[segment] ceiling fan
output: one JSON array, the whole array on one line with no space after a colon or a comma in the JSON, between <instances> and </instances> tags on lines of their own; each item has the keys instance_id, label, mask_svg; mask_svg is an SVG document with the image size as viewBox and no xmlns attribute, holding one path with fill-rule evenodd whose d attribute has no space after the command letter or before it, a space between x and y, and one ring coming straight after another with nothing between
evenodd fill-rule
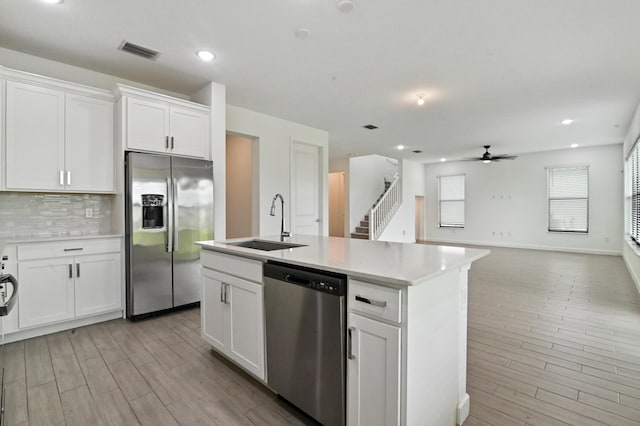
<instances>
[{"instance_id":1,"label":"ceiling fan","mask_svg":"<svg viewBox=\"0 0 640 426\"><path fill-rule=\"evenodd\" d=\"M482 156L478 157L468 158L460 160L463 161L481 161L486 164L494 161L507 160L512 160L518 157L517 156L511 155L492 155L489 151L490 145L484 145L485 151Z\"/></svg>"}]
</instances>

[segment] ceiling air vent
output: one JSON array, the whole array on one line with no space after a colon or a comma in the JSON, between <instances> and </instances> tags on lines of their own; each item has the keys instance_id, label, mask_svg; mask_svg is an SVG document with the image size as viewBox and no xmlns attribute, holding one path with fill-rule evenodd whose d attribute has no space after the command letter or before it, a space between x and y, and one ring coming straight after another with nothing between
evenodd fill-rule
<instances>
[{"instance_id":1,"label":"ceiling air vent","mask_svg":"<svg viewBox=\"0 0 640 426\"><path fill-rule=\"evenodd\" d=\"M363 127L370 130L373 130L378 128L377 126L370 124L366 124L368 125L364 125Z\"/></svg>"},{"instance_id":2,"label":"ceiling air vent","mask_svg":"<svg viewBox=\"0 0 640 426\"><path fill-rule=\"evenodd\" d=\"M120 45L119 50L121 50L153 61L157 59L160 54L160 52L147 48L125 41Z\"/></svg>"}]
</instances>

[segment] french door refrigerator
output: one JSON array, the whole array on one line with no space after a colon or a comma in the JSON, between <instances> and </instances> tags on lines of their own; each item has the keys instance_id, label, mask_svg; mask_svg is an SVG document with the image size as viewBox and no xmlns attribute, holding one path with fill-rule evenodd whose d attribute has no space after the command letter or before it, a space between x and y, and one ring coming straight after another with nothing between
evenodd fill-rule
<instances>
[{"instance_id":1,"label":"french door refrigerator","mask_svg":"<svg viewBox=\"0 0 640 426\"><path fill-rule=\"evenodd\" d=\"M127 151L125 159L126 179L125 192L126 202L125 217L126 257L127 317L132 318L199 302L201 297L201 287L199 266L200 247L195 245L195 241L213 239L213 163L209 161Z\"/></svg>"}]
</instances>

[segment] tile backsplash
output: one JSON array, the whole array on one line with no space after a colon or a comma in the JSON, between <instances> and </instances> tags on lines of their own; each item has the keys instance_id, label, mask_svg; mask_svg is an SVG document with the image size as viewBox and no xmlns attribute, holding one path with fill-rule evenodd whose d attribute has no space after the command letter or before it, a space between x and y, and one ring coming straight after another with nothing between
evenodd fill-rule
<instances>
[{"instance_id":1,"label":"tile backsplash","mask_svg":"<svg viewBox=\"0 0 640 426\"><path fill-rule=\"evenodd\" d=\"M32 193L0 192L0 239L16 240L35 238L85 236L96 235L111 234L111 212L113 195L83 194Z\"/></svg>"}]
</instances>

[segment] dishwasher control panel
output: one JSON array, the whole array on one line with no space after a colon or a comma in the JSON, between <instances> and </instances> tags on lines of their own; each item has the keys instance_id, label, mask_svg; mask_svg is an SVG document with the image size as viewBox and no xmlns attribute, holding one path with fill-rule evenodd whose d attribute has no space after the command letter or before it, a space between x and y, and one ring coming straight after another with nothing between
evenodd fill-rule
<instances>
[{"instance_id":1,"label":"dishwasher control panel","mask_svg":"<svg viewBox=\"0 0 640 426\"><path fill-rule=\"evenodd\" d=\"M338 296L342 296L346 295L346 286L347 280L346 276L319 270L292 265L269 262L264 265L264 276L270 278L296 285L297 285Z\"/></svg>"}]
</instances>

